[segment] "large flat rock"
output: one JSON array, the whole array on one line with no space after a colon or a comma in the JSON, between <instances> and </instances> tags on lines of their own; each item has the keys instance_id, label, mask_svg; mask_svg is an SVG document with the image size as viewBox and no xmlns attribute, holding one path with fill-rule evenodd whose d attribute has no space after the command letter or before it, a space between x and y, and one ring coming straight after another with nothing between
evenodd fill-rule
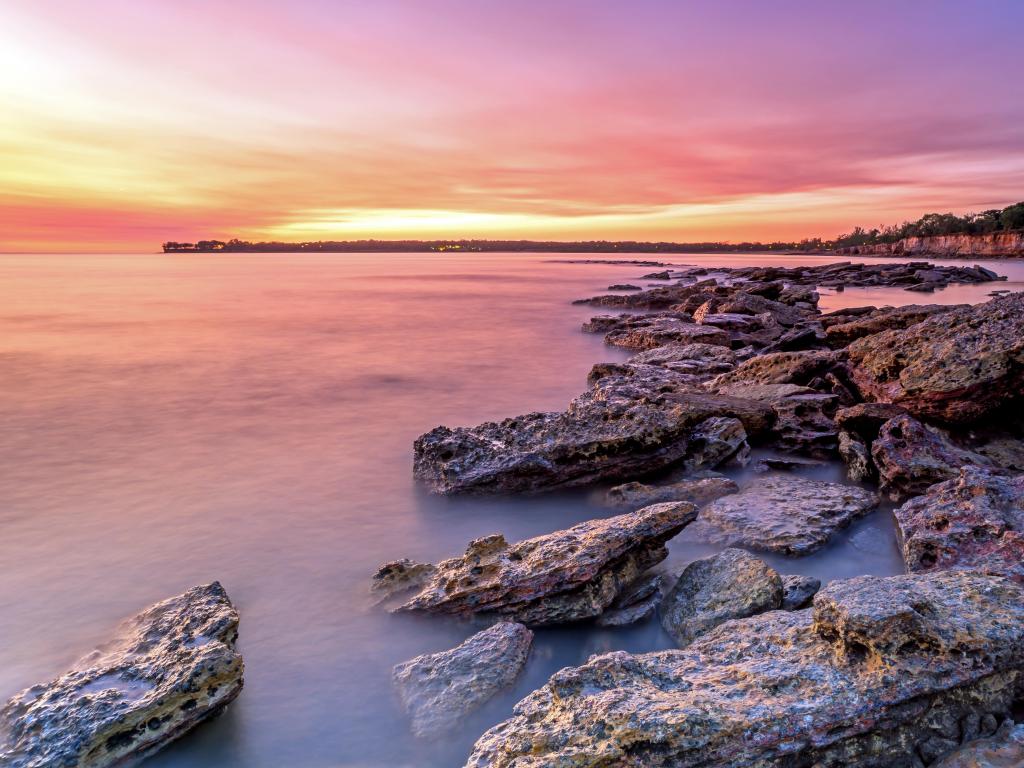
<instances>
[{"instance_id":1,"label":"large flat rock","mask_svg":"<svg viewBox=\"0 0 1024 768\"><path fill-rule=\"evenodd\" d=\"M1002 477L982 468L967 466L955 478L932 486L922 495L910 500L894 512L901 540L903 555L909 572L921 572L953 568L971 569L1000 574L1024 584L1024 476Z\"/></svg>"},{"instance_id":2,"label":"large flat rock","mask_svg":"<svg viewBox=\"0 0 1024 768\"><path fill-rule=\"evenodd\" d=\"M238 631L238 615L220 584L214 582L152 606L125 623L118 635L107 645L86 656L60 677L14 696L0 711L0 764L7 768L56 768L63 765L96 768L125 765L145 757L220 711L237 696L242 687L243 661L235 647Z\"/></svg>"},{"instance_id":3,"label":"large flat rock","mask_svg":"<svg viewBox=\"0 0 1024 768\"><path fill-rule=\"evenodd\" d=\"M583 666L561 670L546 685L519 703L512 717L479 738L467 764L468 768L607 768L611 766L698 768L911 768L954 751L962 735L961 723L982 713L1002 720L1020 689L1024 667L1024 589L1002 578L949 570L929 576L863 577L832 583L815 596L813 610L772 612L723 624L684 649L636 655L620 652L593 657Z\"/></svg>"},{"instance_id":4,"label":"large flat rock","mask_svg":"<svg viewBox=\"0 0 1024 768\"><path fill-rule=\"evenodd\" d=\"M901 405L916 416L956 424L969 424L1021 399L1024 390L1024 293L1016 293L980 304L931 317L908 328L883 332L855 340L847 349L854 382L867 399Z\"/></svg>"},{"instance_id":5,"label":"large flat rock","mask_svg":"<svg viewBox=\"0 0 1024 768\"><path fill-rule=\"evenodd\" d=\"M627 480L685 460L691 448L703 450L704 442L689 440L702 423L713 417L738 418L747 434L754 435L766 431L774 415L768 405L754 401L693 391L679 382L671 371L654 366L644 366L644 375L604 377L560 413L535 413L469 428L439 427L417 439L414 445L414 476L437 494L531 492L591 484L600 480Z\"/></svg>"},{"instance_id":6,"label":"large flat rock","mask_svg":"<svg viewBox=\"0 0 1024 768\"><path fill-rule=\"evenodd\" d=\"M465 716L476 710L499 692L513 684L527 661L534 634L521 623L501 622L475 634L454 649L420 656L394 666L393 679L403 704L411 719L411 729L417 737L427 739L439 738L459 727Z\"/></svg>"},{"instance_id":7,"label":"large flat rock","mask_svg":"<svg viewBox=\"0 0 1024 768\"><path fill-rule=\"evenodd\" d=\"M809 554L825 545L833 533L874 509L879 501L876 495L859 487L811 480L791 475L776 475L757 479L738 493L723 497L713 502L702 511L698 523L687 533L688 537L795 555Z\"/></svg>"},{"instance_id":8,"label":"large flat rock","mask_svg":"<svg viewBox=\"0 0 1024 768\"><path fill-rule=\"evenodd\" d=\"M667 556L665 543L696 518L696 509L692 504L682 502L651 505L635 512L590 522L509 545L500 534L473 541L463 556L440 562L431 578L418 591L398 607L396 611L502 617L532 625L553 624L597 617L608 608L623 589L635 581L643 572Z\"/></svg>"}]
</instances>

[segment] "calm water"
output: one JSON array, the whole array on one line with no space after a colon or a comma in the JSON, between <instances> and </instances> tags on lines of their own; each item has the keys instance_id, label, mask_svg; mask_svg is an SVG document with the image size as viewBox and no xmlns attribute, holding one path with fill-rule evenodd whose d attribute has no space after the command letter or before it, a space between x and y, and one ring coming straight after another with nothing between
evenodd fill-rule
<instances>
[{"instance_id":1,"label":"calm water","mask_svg":"<svg viewBox=\"0 0 1024 768\"><path fill-rule=\"evenodd\" d=\"M583 388L591 363L627 357L577 329L594 311L568 302L651 271L640 266L551 264L547 255L412 255L0 256L0 526L0 699L53 676L108 635L122 617L198 583L220 579L243 614L240 645L246 661L246 689L230 710L146 763L163 768L203 767L459 766L475 737L557 669L610 649L646 650L668 646L656 622L620 631L573 628L538 632L534 652L520 684L467 721L464 732L438 746L413 742L389 685L390 666L420 653L451 647L474 630L454 621L390 617L368 607L367 580L381 562L404 556L431 561L460 553L469 539L499 531L516 540L608 514L583 493L528 499L441 500L421 493L411 482L411 440L437 424L464 425L538 409L560 409ZM805 559L773 562L781 570L828 578L900 571L889 514L884 510L859 523L831 548ZM824 308L861 304L982 301L993 287L1024 288L1024 263L988 264L1016 281L1007 284L949 289L931 296L892 290L852 290L822 298ZM823 263L830 258L684 256L673 263L716 265ZM676 543L666 567L674 569L713 548Z\"/></svg>"}]
</instances>

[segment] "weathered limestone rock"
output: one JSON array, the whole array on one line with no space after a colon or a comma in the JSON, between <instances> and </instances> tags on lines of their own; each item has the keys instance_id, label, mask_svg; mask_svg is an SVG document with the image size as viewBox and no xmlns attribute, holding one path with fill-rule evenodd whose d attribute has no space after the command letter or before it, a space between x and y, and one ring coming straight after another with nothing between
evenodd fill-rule
<instances>
[{"instance_id":1,"label":"weathered limestone rock","mask_svg":"<svg viewBox=\"0 0 1024 768\"><path fill-rule=\"evenodd\" d=\"M773 416L768 406L752 401L706 394L674 387L669 373L666 378L609 376L574 400L563 413L533 413L496 423L486 423L473 428L437 428L417 439L414 445L414 476L437 493L538 491L589 484L601 480L614 480L649 473L687 458L691 434L696 427L713 416L737 417L749 435L766 431Z\"/></svg>"},{"instance_id":2,"label":"weathered limestone rock","mask_svg":"<svg viewBox=\"0 0 1024 768\"><path fill-rule=\"evenodd\" d=\"M699 508L723 496L738 491L738 487L735 482L725 477L702 477L685 479L665 485L649 485L638 482L632 482L613 487L605 494L605 504L614 508L635 509L651 504L670 501L684 501L694 504Z\"/></svg>"},{"instance_id":3,"label":"weathered limestone rock","mask_svg":"<svg viewBox=\"0 0 1024 768\"><path fill-rule=\"evenodd\" d=\"M1020 400L1024 390L1024 293L1015 293L978 305L941 314L906 328L867 336L852 343L846 350L852 366L852 379L866 399L899 404L916 416L956 424L967 424Z\"/></svg>"},{"instance_id":4,"label":"weathered limestone rock","mask_svg":"<svg viewBox=\"0 0 1024 768\"><path fill-rule=\"evenodd\" d=\"M791 475L778 475L760 478L738 493L723 497L712 503L701 512L699 522L687 535L712 541L734 544L792 555L809 554L825 545L833 533L874 509L879 501L874 494L859 487L811 480Z\"/></svg>"},{"instance_id":5,"label":"weathered limestone rock","mask_svg":"<svg viewBox=\"0 0 1024 768\"><path fill-rule=\"evenodd\" d=\"M761 355L745 361L732 371L721 375L709 382L709 388L715 391L719 391L728 386L736 384L789 384L806 385L808 381L829 371L836 363L838 359L836 353L829 351L810 350L797 352L780 352Z\"/></svg>"},{"instance_id":6,"label":"weathered limestone rock","mask_svg":"<svg viewBox=\"0 0 1024 768\"><path fill-rule=\"evenodd\" d=\"M662 596L663 575L658 574L647 574L626 587L613 602L609 609L600 615L595 622L598 626L626 626L646 619L655 613Z\"/></svg>"},{"instance_id":7,"label":"weathered limestone rock","mask_svg":"<svg viewBox=\"0 0 1024 768\"><path fill-rule=\"evenodd\" d=\"M839 431L837 449L840 456L847 468L847 476L855 482L865 482L875 478L875 469L868 446L856 434L845 431Z\"/></svg>"},{"instance_id":8,"label":"weathered limestone rock","mask_svg":"<svg viewBox=\"0 0 1024 768\"><path fill-rule=\"evenodd\" d=\"M707 372L711 373L720 372L733 368L736 363L735 354L727 347L712 344L692 343L690 344L669 344L639 353L630 358L628 363L654 365L690 373Z\"/></svg>"},{"instance_id":9,"label":"weathered limestone rock","mask_svg":"<svg viewBox=\"0 0 1024 768\"><path fill-rule=\"evenodd\" d=\"M830 414L835 412L837 401L836 395L815 393L808 394L796 394L776 400L772 404L776 417L772 430L777 437L776 443L779 448L820 457L834 456L838 446L838 431Z\"/></svg>"},{"instance_id":10,"label":"weathered limestone rock","mask_svg":"<svg viewBox=\"0 0 1024 768\"><path fill-rule=\"evenodd\" d=\"M574 301L573 304L588 304L596 306L636 309L651 309L655 310L666 309L683 301L690 296L717 285L716 280L712 279L686 285L660 286L636 293L606 295ZM655 273L657 277L649 275L642 279L670 279L668 271L661 273Z\"/></svg>"},{"instance_id":11,"label":"weathered limestone rock","mask_svg":"<svg viewBox=\"0 0 1024 768\"><path fill-rule=\"evenodd\" d=\"M907 305L898 307L884 307L864 316L842 323L830 325L826 330L827 341L834 347L844 347L859 338L889 330L906 328L932 316L958 309L964 309L970 305Z\"/></svg>"},{"instance_id":12,"label":"weathered limestone rock","mask_svg":"<svg viewBox=\"0 0 1024 768\"><path fill-rule=\"evenodd\" d=\"M936 764L934 768L1019 768L1024 765L1024 724L1016 725L1010 720L1006 720L994 736L970 741L962 747Z\"/></svg>"},{"instance_id":13,"label":"weathered limestone rock","mask_svg":"<svg viewBox=\"0 0 1024 768\"><path fill-rule=\"evenodd\" d=\"M500 622L472 636L455 648L442 652L422 655L393 667L393 679L403 705L411 719L411 729L417 737L427 739L441 737L459 727L464 717L478 708L500 691L512 685L526 663L533 640L533 633L520 623Z\"/></svg>"},{"instance_id":14,"label":"weathered limestone rock","mask_svg":"<svg viewBox=\"0 0 1024 768\"><path fill-rule=\"evenodd\" d=\"M781 608L785 610L797 610L809 606L813 597L819 590L821 586L820 580L813 577L801 575L782 575L783 596Z\"/></svg>"},{"instance_id":15,"label":"weathered limestone rock","mask_svg":"<svg viewBox=\"0 0 1024 768\"><path fill-rule=\"evenodd\" d=\"M721 416L714 416L700 423L690 432L685 464L687 470L706 469L713 469L731 457L747 444L747 435L742 422L736 418Z\"/></svg>"},{"instance_id":16,"label":"weathered limestone rock","mask_svg":"<svg viewBox=\"0 0 1024 768\"><path fill-rule=\"evenodd\" d=\"M937 430L930 428L908 415L893 418L882 425L871 449L873 462L878 471L880 488L894 500L898 501L922 493L931 485L956 477L963 466L972 465L989 467L992 463L983 456L957 447Z\"/></svg>"},{"instance_id":17,"label":"weathered limestone rock","mask_svg":"<svg viewBox=\"0 0 1024 768\"><path fill-rule=\"evenodd\" d=\"M402 594L421 588L436 573L436 567L432 564L415 562L406 558L388 563L381 566L372 578L370 589L376 603L387 602Z\"/></svg>"},{"instance_id":18,"label":"weathered limestone rock","mask_svg":"<svg viewBox=\"0 0 1024 768\"><path fill-rule=\"evenodd\" d=\"M1003 575L1024 585L1024 476L1003 477L981 468L968 466L960 470L958 477L929 487L924 494L908 501L894 512L901 540L903 555L909 571L918 572L955 568L976 570Z\"/></svg>"},{"instance_id":19,"label":"weathered limestone rock","mask_svg":"<svg viewBox=\"0 0 1024 768\"><path fill-rule=\"evenodd\" d=\"M234 647L238 632L238 615L220 584L213 582L151 606L127 622L114 642L82 658L66 673L49 683L35 686L13 697L0 711L0 763L7 768L52 768L58 766L85 766L93 768L128 764L147 756L224 709L242 689L243 660Z\"/></svg>"},{"instance_id":20,"label":"weathered limestone rock","mask_svg":"<svg viewBox=\"0 0 1024 768\"><path fill-rule=\"evenodd\" d=\"M871 447L882 425L892 418L906 414L905 408L885 403L860 403L849 407L840 409L835 413L834 422L839 429L838 442L838 453L846 465L849 478L857 482L876 480L877 472L871 457Z\"/></svg>"},{"instance_id":21,"label":"weathered limestone rock","mask_svg":"<svg viewBox=\"0 0 1024 768\"><path fill-rule=\"evenodd\" d=\"M428 584L395 611L503 617L531 625L547 625L596 617L612 604L619 593L648 569L668 556L665 543L696 518L696 507L687 503L662 503L611 518L586 522L570 528L509 545L500 533L471 542L464 556L442 561Z\"/></svg>"},{"instance_id":22,"label":"weathered limestone rock","mask_svg":"<svg viewBox=\"0 0 1024 768\"><path fill-rule=\"evenodd\" d=\"M783 585L779 574L762 560L740 549L727 549L717 555L697 560L689 564L661 603L661 624L680 647L684 647L701 635L731 619L741 618L780 608L783 601Z\"/></svg>"},{"instance_id":23,"label":"weathered limestone rock","mask_svg":"<svg viewBox=\"0 0 1024 768\"><path fill-rule=\"evenodd\" d=\"M647 350L671 343L678 344L700 343L730 347L730 335L724 330L713 326L696 324L684 318L673 316L658 316L656 317L643 317L627 323L625 327L609 331L605 336L605 342L610 345L639 350Z\"/></svg>"},{"instance_id":24,"label":"weathered limestone rock","mask_svg":"<svg viewBox=\"0 0 1024 768\"><path fill-rule=\"evenodd\" d=\"M954 749L972 717L1005 718L1024 681L1024 589L1002 578L951 570L926 576L861 577L832 583L815 596L813 610L771 612L724 624L683 649L636 655L618 652L592 657L584 666L558 671L546 685L519 703L513 716L478 739L467 768L604 768L618 765L651 768L912 768Z\"/></svg>"}]
</instances>

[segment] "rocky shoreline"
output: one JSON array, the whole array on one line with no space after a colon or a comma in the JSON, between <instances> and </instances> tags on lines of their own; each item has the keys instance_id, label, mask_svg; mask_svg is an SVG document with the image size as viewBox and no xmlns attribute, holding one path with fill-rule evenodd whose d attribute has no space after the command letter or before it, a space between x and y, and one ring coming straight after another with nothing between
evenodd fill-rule
<instances>
[{"instance_id":1,"label":"rocky shoreline","mask_svg":"<svg viewBox=\"0 0 1024 768\"><path fill-rule=\"evenodd\" d=\"M385 565L374 580L378 593L403 596L391 609L521 622L531 627L580 620L612 627L657 616L679 651L605 654L559 672L478 741L466 766L753 766L772 767L960 765L983 754L1013 754L1021 743L1010 714L1024 699L1024 477L1024 422L1018 414L1024 381L1024 294L999 295L985 304L850 308L827 314L818 309L817 287L890 286L926 294L951 283L992 283L1000 278L988 269L905 264L669 270L641 277L666 284L583 299L582 303L621 312L592 318L582 329L637 353L623 363L594 365L586 390L559 413L533 413L473 427L439 427L415 440L414 475L437 494L539 493L569 487L621 482L603 496L609 507L629 512L511 545L498 535L472 542L464 556L432 566L399 561ZM908 576L865 576L830 582L779 574L750 551L767 550L796 558L820 548L853 520L875 508L881 498L892 498ZM647 569L664 557L666 541L677 535L734 548L692 564L668 580ZM843 461L849 483L812 481L789 472L825 461ZM714 469L749 465L752 447L775 453L742 488Z\"/></svg>"}]
</instances>

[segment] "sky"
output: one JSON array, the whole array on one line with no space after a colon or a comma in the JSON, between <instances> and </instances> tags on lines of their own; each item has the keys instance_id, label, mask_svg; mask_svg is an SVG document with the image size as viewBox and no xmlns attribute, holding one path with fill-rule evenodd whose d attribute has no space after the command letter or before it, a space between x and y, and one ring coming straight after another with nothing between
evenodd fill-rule
<instances>
[{"instance_id":1,"label":"sky","mask_svg":"<svg viewBox=\"0 0 1024 768\"><path fill-rule=\"evenodd\" d=\"M289 240L459 237L716 241L795 239L916 218L927 211L977 211L1024 200L1024 3L1017 0L900 0L845 2L630 0L286 0L4 0L0 7L0 251L153 251L164 240L228 239Z\"/></svg>"}]
</instances>

